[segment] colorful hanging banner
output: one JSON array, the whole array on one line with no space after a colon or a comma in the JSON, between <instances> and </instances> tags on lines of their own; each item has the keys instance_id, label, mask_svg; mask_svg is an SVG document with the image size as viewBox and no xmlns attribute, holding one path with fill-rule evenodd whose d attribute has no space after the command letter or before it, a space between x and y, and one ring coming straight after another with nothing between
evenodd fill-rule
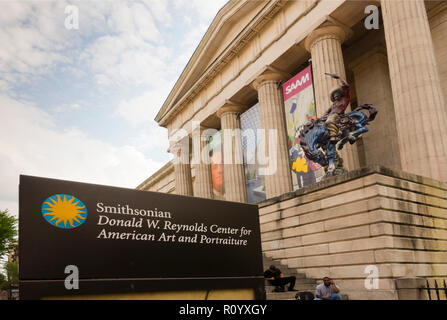
<instances>
[{"instance_id":1,"label":"colorful hanging banner","mask_svg":"<svg viewBox=\"0 0 447 320\"><path fill-rule=\"evenodd\" d=\"M316 114L315 101L313 87L311 66L308 66L287 82L283 84L283 92L288 140L288 144L294 190L299 189L303 187L314 183L320 181L324 174L324 169L319 165L309 160L305 157L304 153L299 144L299 134L302 127L311 119L316 119Z\"/></svg>"},{"instance_id":2,"label":"colorful hanging banner","mask_svg":"<svg viewBox=\"0 0 447 320\"><path fill-rule=\"evenodd\" d=\"M224 193L225 195L224 178L223 172L224 168L223 164L222 147L222 132L218 131L213 135L209 138L209 145L211 164L211 174L214 199L225 200Z\"/></svg>"}]
</instances>

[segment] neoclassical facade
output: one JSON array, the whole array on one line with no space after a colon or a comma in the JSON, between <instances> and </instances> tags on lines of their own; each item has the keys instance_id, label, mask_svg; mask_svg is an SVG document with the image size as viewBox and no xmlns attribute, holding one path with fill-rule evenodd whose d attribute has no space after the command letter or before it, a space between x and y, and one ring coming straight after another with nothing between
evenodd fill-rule
<instances>
[{"instance_id":1,"label":"neoclassical facade","mask_svg":"<svg viewBox=\"0 0 447 320\"><path fill-rule=\"evenodd\" d=\"M286 265L306 271L307 276L316 278L328 274L345 282L354 298L396 298L398 288L394 280L409 274L415 277L447 277L447 200L447 68L447 5L445 1L404 0L358 1L336 0L256 1L230 0L218 13L180 77L155 118L159 125L167 128L171 141L180 129L189 134L189 145L207 147L199 132L208 129L240 129L240 115L258 102L261 128L277 130L277 169L274 174L265 176L266 201L260 204L260 214L264 253ZM330 243L348 241L341 236L313 243L298 243L311 230L325 238L333 229L325 229L328 220L320 221L323 227L298 221L299 210L300 197L309 197L309 206L319 206L312 201L322 201L311 195L316 189L294 193L292 182L281 84L312 62L316 112L318 117L330 106L329 93L337 82L323 73L333 73L344 77L351 85L351 106L369 103L376 105L379 112L368 133L355 145L346 145L341 154L348 172L360 172L361 168L386 168L399 174L389 174L395 181L390 188L402 188L404 194L436 198L435 205L404 197L409 203L436 207L440 214L430 228L439 228L439 232L431 238L414 229L407 238L430 239L435 258L421 258L429 247L428 243L423 245L421 256L415 257L414 248L393 246L399 236L395 228L387 234L373 234L370 220L367 238L381 238L380 247L360 246L374 258L344 263L349 257L333 251L334 262L330 265L319 264L306 250L330 254ZM210 164L204 163L192 164L187 161L188 154L181 153L184 161L169 163L139 185L137 189L209 198L213 198ZM247 202L247 197L243 163L224 164L225 200ZM380 265L386 275L381 294L366 294L360 284L364 276L354 266ZM346 175L352 179L362 179L363 190L369 190L365 183L374 176L377 190L382 190L387 169L367 171L370 176ZM370 5L379 8L378 29L366 29L365 24L365 8ZM414 270L393 274L393 265L410 265L415 264ZM412 260L394 260L392 252L399 254L412 254ZM334 184L328 183L326 197L337 194ZM391 261L380 260L377 255L378 248L388 255ZM235 157L242 152L237 142L231 151ZM360 257L364 251L355 248L355 242L344 254L359 250ZM392 248L383 245L388 236L393 243ZM419 208L413 214L419 217L427 209ZM298 215L291 221L291 216L282 216L285 211ZM169 152L179 152L173 142ZM421 265L435 271L419 271ZM194 157L195 148L190 148L189 158ZM377 196L393 198L378 191ZM349 276L350 272L357 275L355 281ZM338 185L343 185L341 178L336 178ZM363 198L368 202L373 195ZM349 193L353 186L343 191ZM342 269L347 263L350 269Z\"/></svg>"}]
</instances>

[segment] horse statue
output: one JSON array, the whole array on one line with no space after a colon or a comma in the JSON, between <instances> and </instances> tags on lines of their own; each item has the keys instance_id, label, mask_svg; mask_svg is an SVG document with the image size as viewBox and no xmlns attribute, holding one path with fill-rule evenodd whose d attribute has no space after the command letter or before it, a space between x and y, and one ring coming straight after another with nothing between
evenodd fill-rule
<instances>
[{"instance_id":1,"label":"horse statue","mask_svg":"<svg viewBox=\"0 0 447 320\"><path fill-rule=\"evenodd\" d=\"M356 108L351 112L344 114L340 114L339 128L337 137L338 143L333 143L330 139L329 131L326 125L327 115L317 119L313 119L301 128L299 137L300 141L300 145L305 154L308 159L319 164L325 168L325 177L341 174L347 171L343 167L343 160L335 149L341 150L348 141L351 144L355 143L363 134L369 131L367 125L374 120L378 112L375 106L371 104L365 104ZM369 116L365 115L361 110L368 110Z\"/></svg>"}]
</instances>

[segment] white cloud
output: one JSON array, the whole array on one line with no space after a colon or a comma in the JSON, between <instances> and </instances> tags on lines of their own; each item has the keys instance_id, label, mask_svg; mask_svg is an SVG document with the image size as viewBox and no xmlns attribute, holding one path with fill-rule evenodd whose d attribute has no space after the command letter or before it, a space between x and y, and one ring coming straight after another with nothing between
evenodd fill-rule
<instances>
[{"instance_id":1,"label":"white cloud","mask_svg":"<svg viewBox=\"0 0 447 320\"><path fill-rule=\"evenodd\" d=\"M169 11L170 5L171 7L170 1L162 0L142 0L145 5L149 8L157 22L161 23L167 26L171 26L172 20L173 19Z\"/></svg>"},{"instance_id":2,"label":"white cloud","mask_svg":"<svg viewBox=\"0 0 447 320\"><path fill-rule=\"evenodd\" d=\"M55 112L60 113L76 111L81 109L82 108L80 104L76 103L72 103L74 104L65 104L59 105L53 108L52 110Z\"/></svg>"},{"instance_id":3,"label":"white cloud","mask_svg":"<svg viewBox=\"0 0 447 320\"><path fill-rule=\"evenodd\" d=\"M199 18L204 22L210 22L215 16L218 12L229 0L215 0L211 1L207 0L173 0L173 6L179 9L188 7L191 8L199 14Z\"/></svg>"},{"instance_id":4,"label":"white cloud","mask_svg":"<svg viewBox=\"0 0 447 320\"><path fill-rule=\"evenodd\" d=\"M142 152L152 152L155 150L166 153L168 149L169 145L168 134L168 129L158 126L153 126L141 131L139 135L130 142L134 145L136 149Z\"/></svg>"},{"instance_id":5,"label":"white cloud","mask_svg":"<svg viewBox=\"0 0 447 320\"><path fill-rule=\"evenodd\" d=\"M104 86L153 85L158 79L178 75L177 69L182 69L205 32L208 23L225 1L205 1L201 0L181 1L142 0L141 2L129 1L61 1L12 1L0 2L0 40L4 45L0 47L0 71L2 75L0 90L6 92L14 84L33 81L54 71L56 67L60 66L78 76L86 76L94 71L97 84ZM185 12L193 10L196 14L183 17L194 26L179 43L183 44L183 49L178 48L175 54L169 49L165 37L161 35L158 25L171 26L174 19L170 11L173 7ZM66 17L65 8L69 3L79 7L79 30L66 30L64 22Z\"/></svg>"},{"instance_id":6,"label":"white cloud","mask_svg":"<svg viewBox=\"0 0 447 320\"><path fill-rule=\"evenodd\" d=\"M9 25L16 22L18 20L20 21L25 19L30 13L32 9L30 5L23 1L22 2L16 1L17 2L9 1L0 2L2 9L0 12L0 21L2 21L2 25Z\"/></svg>"},{"instance_id":7,"label":"white cloud","mask_svg":"<svg viewBox=\"0 0 447 320\"><path fill-rule=\"evenodd\" d=\"M199 24L189 30L185 35L182 42L182 46L193 47L193 49L195 49L204 35L208 27L206 24Z\"/></svg>"},{"instance_id":8,"label":"white cloud","mask_svg":"<svg viewBox=\"0 0 447 320\"><path fill-rule=\"evenodd\" d=\"M0 74L0 111L4 120L0 129L0 209L9 208L17 213L17 190L19 174L26 174L133 188L164 164L151 159L150 153L157 152L156 159L165 154L168 145L167 132L152 121L206 30L208 24L226 1L186 0L100 1L55 1L0 1ZM76 75L76 81L96 79L96 85L81 93L88 97L105 88L116 90L118 97L135 91L135 85L145 92L138 96L120 100L111 112L133 125L127 145L119 146L93 138L87 133L75 128L61 130L53 117L34 103L34 90L14 89L20 85L34 85L33 89L40 89L38 80L48 80L52 73L57 77ZM79 30L67 30L64 24L65 8L69 3L79 7ZM85 106L77 100L75 104L66 104L55 107L51 111L61 112L74 111ZM44 87L53 94L59 89ZM28 101L15 99L10 97L27 97ZM59 97L65 97L62 89ZM85 105L92 105L87 100Z\"/></svg>"},{"instance_id":9,"label":"white cloud","mask_svg":"<svg viewBox=\"0 0 447 320\"><path fill-rule=\"evenodd\" d=\"M193 21L192 22L192 18L189 16L184 16L183 18L185 23L186 23L187 26L191 26Z\"/></svg>"},{"instance_id":10,"label":"white cloud","mask_svg":"<svg viewBox=\"0 0 447 320\"><path fill-rule=\"evenodd\" d=\"M108 26L110 27L110 31L122 34L130 34L135 36L139 36L146 41L157 41L161 40L161 35L155 23L151 13L147 8L147 7L140 3L128 2L117 2L112 5L114 6L108 19Z\"/></svg>"},{"instance_id":11,"label":"white cloud","mask_svg":"<svg viewBox=\"0 0 447 320\"><path fill-rule=\"evenodd\" d=\"M46 73L60 63L67 63L71 60L59 50L69 47L73 44L67 39L63 25L64 12L63 10L65 1L43 2L33 2L29 1L14 2L0 2L0 42L4 44L0 48L0 72L2 73L3 81L10 84L19 82L28 81L33 77L41 75Z\"/></svg>"},{"instance_id":12,"label":"white cloud","mask_svg":"<svg viewBox=\"0 0 447 320\"><path fill-rule=\"evenodd\" d=\"M134 98L128 100L124 100L119 103L114 114L120 116L130 123L134 125L145 124L152 122L156 115L159 109L163 103L171 87L169 84L164 86L160 86L158 90L151 90L144 93Z\"/></svg>"},{"instance_id":13,"label":"white cloud","mask_svg":"<svg viewBox=\"0 0 447 320\"><path fill-rule=\"evenodd\" d=\"M152 73L153 69L160 68L161 61L158 57L162 55L165 57L169 55L166 48L160 47L163 40L155 22L159 21L166 25L172 20L167 8L169 2L156 0L143 2L127 1L56 1L14 1L0 2L0 42L4 44L0 48L0 71L2 75L0 89L4 92L14 84L31 81L37 77L53 72L57 66L64 66L65 70L72 70L79 74L86 75L72 67L79 61L81 68L94 66L93 71L99 72L97 78L99 83L109 85L117 83L135 85L150 83L149 77L144 75L145 71ZM65 8L68 4L75 4L79 9L79 30L66 30L64 22L66 17ZM79 60L79 54L90 59Z\"/></svg>"},{"instance_id":14,"label":"white cloud","mask_svg":"<svg viewBox=\"0 0 447 320\"><path fill-rule=\"evenodd\" d=\"M193 5L198 12L201 18L209 22L213 19L218 12L228 1L229 0L216 0L210 1L196 0L192 0Z\"/></svg>"},{"instance_id":15,"label":"white cloud","mask_svg":"<svg viewBox=\"0 0 447 320\"><path fill-rule=\"evenodd\" d=\"M139 2L125 1L112 3L110 11L106 18L108 29L106 34L96 38L81 53L81 63L89 68L95 75L96 82L102 86L111 86L115 85L122 86L154 86L162 79L168 78L169 62L171 52L164 43L164 40L155 22L163 20L163 24L171 22L171 17L167 10L167 2L157 1L144 1L145 4Z\"/></svg>"},{"instance_id":16,"label":"white cloud","mask_svg":"<svg viewBox=\"0 0 447 320\"><path fill-rule=\"evenodd\" d=\"M105 85L114 85L123 86L140 85L153 86L159 83L161 79L166 79L169 74L168 59L170 55L170 51L167 47L160 45L154 45L145 41L140 37L128 33L115 36L107 35L99 38L87 48L81 56L81 60L86 64L95 75L98 84Z\"/></svg>"},{"instance_id":17,"label":"white cloud","mask_svg":"<svg viewBox=\"0 0 447 320\"><path fill-rule=\"evenodd\" d=\"M24 174L70 180L134 188L146 177L161 167L163 163L152 160L131 145L115 146L90 137L86 134L74 128L62 132L56 125L54 119L47 113L35 107L32 103L14 100L0 94L0 111L5 120L0 127L0 136L8 139L0 139L0 176L2 180L0 187L0 205L11 205L18 199L17 188L20 174Z\"/></svg>"},{"instance_id":18,"label":"white cloud","mask_svg":"<svg viewBox=\"0 0 447 320\"><path fill-rule=\"evenodd\" d=\"M129 142L138 150L147 154L151 154L155 152L161 154L165 154L169 146L168 133L167 129L159 126L154 120L156 114L163 103L173 84L169 84L164 86L160 86L158 90L147 91L137 97L130 99L121 101L118 105L114 114L122 118L135 127L141 128L136 136Z\"/></svg>"}]
</instances>

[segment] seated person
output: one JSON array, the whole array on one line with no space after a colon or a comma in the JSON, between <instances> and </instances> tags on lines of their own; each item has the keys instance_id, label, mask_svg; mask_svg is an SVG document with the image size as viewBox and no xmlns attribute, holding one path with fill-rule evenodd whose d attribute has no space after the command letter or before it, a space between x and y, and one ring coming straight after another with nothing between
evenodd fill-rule
<instances>
[{"instance_id":1,"label":"seated person","mask_svg":"<svg viewBox=\"0 0 447 320\"><path fill-rule=\"evenodd\" d=\"M315 296L315 300L341 300L340 289L335 283L334 280L330 279L329 277L325 277L324 279L323 277L323 283L317 286L316 289Z\"/></svg>"},{"instance_id":2,"label":"seated person","mask_svg":"<svg viewBox=\"0 0 447 320\"><path fill-rule=\"evenodd\" d=\"M285 285L289 283L288 291L298 291L294 289L296 278L295 276L285 277L284 276L281 272L281 270L277 268L273 265L271 265L264 273L264 278L269 281L272 285L276 286L275 291L276 292L284 292L285 290Z\"/></svg>"}]
</instances>

